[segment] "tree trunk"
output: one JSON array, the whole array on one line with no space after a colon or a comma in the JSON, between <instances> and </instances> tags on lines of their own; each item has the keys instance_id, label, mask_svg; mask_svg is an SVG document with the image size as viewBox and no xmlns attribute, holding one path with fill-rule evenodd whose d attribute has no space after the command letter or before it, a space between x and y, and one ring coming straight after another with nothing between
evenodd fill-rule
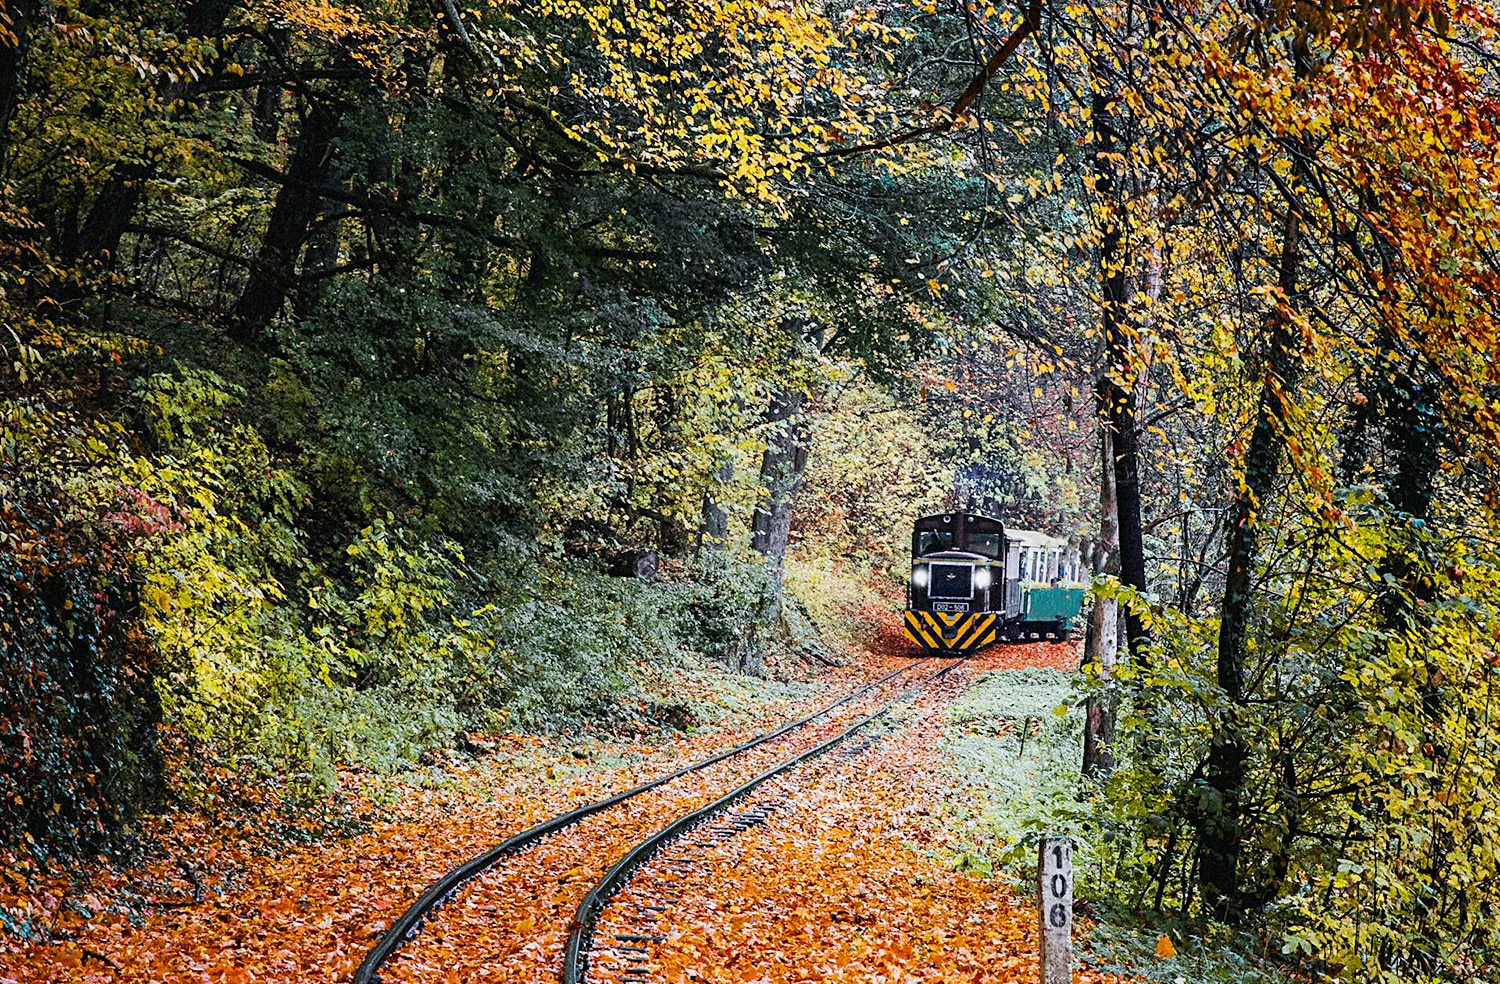
<instances>
[{"instance_id":1,"label":"tree trunk","mask_svg":"<svg viewBox=\"0 0 1500 984\"><path fill-rule=\"evenodd\" d=\"M282 122L283 86L280 82L257 85L251 112L251 128L258 138L272 146L278 142ZM262 44L267 61L273 61L288 46L289 32L286 27L270 27L266 31Z\"/></svg>"},{"instance_id":2,"label":"tree trunk","mask_svg":"<svg viewBox=\"0 0 1500 984\"><path fill-rule=\"evenodd\" d=\"M322 301L331 278L328 272L337 268L341 257L343 220L338 209L326 207L332 204L325 201L316 222L315 228L309 237L302 270L307 274L322 274L317 279L304 285L294 300L294 309L299 317L306 316Z\"/></svg>"},{"instance_id":3,"label":"tree trunk","mask_svg":"<svg viewBox=\"0 0 1500 984\"><path fill-rule=\"evenodd\" d=\"M670 383L661 382L654 388L652 406L658 452L669 461L681 453L684 443L679 417L681 412L680 401L676 390ZM686 557L692 546L692 531L676 514L669 501L662 501L662 515L658 522L658 545L664 555L675 558ZM670 499L671 488L662 488L664 498Z\"/></svg>"},{"instance_id":4,"label":"tree trunk","mask_svg":"<svg viewBox=\"0 0 1500 984\"><path fill-rule=\"evenodd\" d=\"M1239 720L1245 709L1245 645L1253 597L1253 571L1260 544L1259 514L1274 493L1280 473L1284 447L1276 409L1295 390L1300 376L1300 335L1292 313L1298 302L1298 272L1302 227L1296 204L1288 201L1284 222L1277 283L1287 309L1277 308L1268 321L1270 343L1254 427L1246 456L1244 479L1232 509L1227 578L1222 602L1216 671L1218 684L1229 702L1210 745L1205 780L1214 794L1199 820L1200 863L1199 888L1206 908L1214 917L1228 922L1240 916L1239 864L1243 837L1241 808L1248 758Z\"/></svg>"},{"instance_id":5,"label":"tree trunk","mask_svg":"<svg viewBox=\"0 0 1500 984\"><path fill-rule=\"evenodd\" d=\"M1414 366L1401 371L1385 371L1377 375L1378 401L1385 425L1386 448L1395 470L1387 484L1387 499L1398 513L1397 549L1388 550L1382 563L1382 573L1390 575L1403 590L1386 591L1379 606L1383 624L1390 630L1400 632L1420 631L1427 622L1424 606L1435 598L1430 567L1423 556L1421 535L1401 521L1414 519L1426 522L1430 515L1442 436L1429 385L1420 380Z\"/></svg>"},{"instance_id":6,"label":"tree trunk","mask_svg":"<svg viewBox=\"0 0 1500 984\"><path fill-rule=\"evenodd\" d=\"M1391 540L1379 569L1390 585L1377 603L1382 625L1390 632L1393 647L1403 651L1411 664L1424 667L1417 686L1422 718L1422 745L1433 762L1428 782L1430 802L1437 803L1447 780L1451 740L1443 724L1449 701L1444 700L1443 676L1430 653L1431 604L1437 596L1430 542L1424 528L1430 519L1444 435L1435 404L1435 384L1423 380L1416 356L1407 352L1407 367L1395 370L1393 361L1381 363L1392 367L1377 376L1378 405L1385 424L1385 447L1394 471L1386 485L1386 497L1395 511L1387 535ZM1453 831L1435 818L1432 823L1431 847L1422 866L1437 890L1418 902L1425 915L1446 909L1457 893L1459 906L1467 906L1466 888L1447 871L1446 860L1455 848ZM1387 338L1381 354L1387 356L1397 343Z\"/></svg>"},{"instance_id":7,"label":"tree trunk","mask_svg":"<svg viewBox=\"0 0 1500 984\"><path fill-rule=\"evenodd\" d=\"M76 242L73 258L94 260L108 266L118 253L119 243L144 196L146 184L151 175L152 168L145 163L133 162L118 166L95 199Z\"/></svg>"},{"instance_id":8,"label":"tree trunk","mask_svg":"<svg viewBox=\"0 0 1500 984\"><path fill-rule=\"evenodd\" d=\"M1111 95L1097 92L1092 99L1095 189L1106 205L1106 218L1099 249L1102 333L1105 343L1104 415L1111 432L1112 462L1106 464L1113 470L1118 520L1119 574L1122 583L1142 593L1146 590L1140 473L1140 438L1136 415L1138 396L1126 322L1128 299L1126 229L1123 209L1119 208L1112 156L1120 152L1120 139L1115 127ZM1141 655L1147 636L1141 617L1127 607L1126 622L1130 657L1136 659Z\"/></svg>"},{"instance_id":9,"label":"tree trunk","mask_svg":"<svg viewBox=\"0 0 1500 984\"><path fill-rule=\"evenodd\" d=\"M755 511L752 521L752 546L767 558L773 571L779 576L789 541L793 501L806 469L809 451L807 427L803 413L806 397L804 391L782 391L773 396L767 417L771 425L761 469L761 484L768 491Z\"/></svg>"},{"instance_id":10,"label":"tree trunk","mask_svg":"<svg viewBox=\"0 0 1500 984\"><path fill-rule=\"evenodd\" d=\"M327 180L333 158L339 120L337 113L328 105L316 102L308 107L287 172L278 192L268 225L242 294L233 309L232 334L240 341L258 340L282 308L292 284L297 261L324 200L320 190Z\"/></svg>"},{"instance_id":11,"label":"tree trunk","mask_svg":"<svg viewBox=\"0 0 1500 984\"><path fill-rule=\"evenodd\" d=\"M1215 726L1206 762L1205 782L1211 792L1197 820L1199 843L1198 889L1207 913L1220 921L1235 922L1245 913L1239 870L1243 844L1242 801L1249 759L1242 721L1247 709L1245 686L1246 641L1253 600L1253 572L1260 545L1259 515L1277 489L1284 449L1277 408L1290 400L1299 383L1303 367L1300 329L1295 316L1301 302L1299 269L1304 231L1299 203L1287 197L1277 271L1280 299L1267 320L1268 350L1264 362L1256 418L1245 460L1244 477L1230 513L1228 568L1221 610L1215 677L1228 703ZM1310 77L1314 63L1304 35L1290 42L1294 74L1299 83ZM1305 140L1295 143L1291 157L1291 171L1295 184L1306 184L1310 149Z\"/></svg>"},{"instance_id":12,"label":"tree trunk","mask_svg":"<svg viewBox=\"0 0 1500 984\"><path fill-rule=\"evenodd\" d=\"M728 540L729 528L729 514L718 498L718 490L728 485L734 479L734 465L732 460L725 460L715 471L713 480L703 494L702 517L699 541L699 552L716 552L723 549Z\"/></svg>"},{"instance_id":13,"label":"tree trunk","mask_svg":"<svg viewBox=\"0 0 1500 984\"><path fill-rule=\"evenodd\" d=\"M1119 533L1113 451L1110 427L1101 424L1099 429L1101 450L1100 521L1097 568L1100 573L1117 574L1119 567ZM1096 780L1103 780L1113 771L1115 762L1111 746L1114 734L1114 708L1107 698L1094 693L1087 701L1082 770L1084 776ZM1116 599L1099 597L1095 600L1086 637L1084 666L1095 665L1101 680L1108 680L1117 657L1119 640L1119 607Z\"/></svg>"}]
</instances>

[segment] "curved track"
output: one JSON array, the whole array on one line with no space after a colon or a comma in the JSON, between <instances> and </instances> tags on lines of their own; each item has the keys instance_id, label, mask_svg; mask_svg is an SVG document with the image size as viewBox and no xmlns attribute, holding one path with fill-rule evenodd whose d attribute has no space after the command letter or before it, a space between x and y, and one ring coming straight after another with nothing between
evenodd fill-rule
<instances>
[{"instance_id":1,"label":"curved track","mask_svg":"<svg viewBox=\"0 0 1500 984\"><path fill-rule=\"evenodd\" d=\"M526 850L542 840L585 819L676 780L742 754L813 723L926 661L919 660L883 675L818 710L780 726L757 737L665 775L536 824L453 869L435 882L397 919L365 957L353 978L354 984L377 984L380 971L402 945L414 937L434 911L463 887L503 859ZM830 748L885 713L890 704L825 742L770 771L780 771ZM772 776L765 772L750 783L740 787L709 806L728 800L724 808ZM952 663L928 680L937 678L958 664Z\"/></svg>"},{"instance_id":2,"label":"curved track","mask_svg":"<svg viewBox=\"0 0 1500 984\"><path fill-rule=\"evenodd\" d=\"M640 842L615 864L586 895L578 908L565 948L561 984L585 984L588 968L588 956L597 921L612 897L624 888L634 874L666 847L684 835L726 812L768 781L831 750L886 716L895 704L911 691L939 679L957 667L961 661L955 660L826 740L781 762L731 790L712 802L680 817Z\"/></svg>"}]
</instances>

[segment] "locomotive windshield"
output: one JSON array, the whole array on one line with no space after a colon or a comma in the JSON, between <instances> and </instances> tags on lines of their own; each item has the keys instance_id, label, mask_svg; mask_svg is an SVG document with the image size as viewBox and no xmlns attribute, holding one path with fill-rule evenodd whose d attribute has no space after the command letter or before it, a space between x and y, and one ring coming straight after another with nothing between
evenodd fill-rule
<instances>
[{"instance_id":1,"label":"locomotive windshield","mask_svg":"<svg viewBox=\"0 0 1500 984\"><path fill-rule=\"evenodd\" d=\"M969 532L967 548L970 552L981 554L992 559L997 559L1001 556L1002 544L1002 534L998 532Z\"/></svg>"},{"instance_id":2,"label":"locomotive windshield","mask_svg":"<svg viewBox=\"0 0 1500 984\"><path fill-rule=\"evenodd\" d=\"M922 556L952 549L953 543L953 532L945 530L921 531L918 535L916 554Z\"/></svg>"}]
</instances>

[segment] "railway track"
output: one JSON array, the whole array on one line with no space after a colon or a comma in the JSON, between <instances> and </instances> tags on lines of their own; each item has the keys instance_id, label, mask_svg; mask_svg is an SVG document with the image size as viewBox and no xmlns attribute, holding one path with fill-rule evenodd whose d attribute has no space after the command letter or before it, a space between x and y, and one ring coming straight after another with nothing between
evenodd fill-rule
<instances>
[{"instance_id":1,"label":"railway track","mask_svg":"<svg viewBox=\"0 0 1500 984\"><path fill-rule=\"evenodd\" d=\"M400 949L420 933L424 925L444 903L505 859L522 854L557 833L674 782L736 758L814 724L930 660L919 660L890 672L858 688L818 710L678 770L538 823L445 873L396 919L362 961L353 979L355 984L378 984L382 971ZM885 715L894 699L834 735L744 783L687 816L696 816L717 805L720 813L768 779L839 744ZM956 660L921 682L927 683L955 668ZM640 844L629 856L643 862L655 852L639 853Z\"/></svg>"},{"instance_id":2,"label":"railway track","mask_svg":"<svg viewBox=\"0 0 1500 984\"><path fill-rule=\"evenodd\" d=\"M619 860L585 896L575 915L564 954L561 984L585 984L589 966L589 954L599 918L609 903L645 865L688 834L709 825L768 782L813 759L822 756L886 718L893 707L908 694L944 676L962 662L957 659L822 742L774 765L704 806L679 817L640 842ZM744 812L723 828L710 831L710 836L728 837L765 819L770 808L764 805ZM609 944L608 949L628 960L645 960L645 948L635 945L655 938L649 931ZM644 930L655 924L658 906L642 906L636 917ZM620 976L626 981L637 977L628 969ZM675 897L667 893L661 901L672 902ZM678 862L690 864L692 859L684 858Z\"/></svg>"}]
</instances>

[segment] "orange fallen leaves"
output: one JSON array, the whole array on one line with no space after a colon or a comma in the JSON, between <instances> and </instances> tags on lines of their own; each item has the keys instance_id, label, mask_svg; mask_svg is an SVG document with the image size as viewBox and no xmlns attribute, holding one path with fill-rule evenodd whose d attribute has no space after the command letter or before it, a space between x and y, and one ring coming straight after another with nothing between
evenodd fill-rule
<instances>
[{"instance_id":1,"label":"orange fallen leaves","mask_svg":"<svg viewBox=\"0 0 1500 984\"><path fill-rule=\"evenodd\" d=\"M626 763L605 769L526 738L493 740L498 757L485 763L451 766L443 791L408 787L386 816L360 835L291 852L266 839L258 851L208 833L205 818L175 818L164 824L181 852L158 861L149 874L157 886L133 912L116 903L139 889L144 873L96 873L94 897L62 879L43 879L9 864L0 891L0 907L71 939L51 945L0 936L0 983L257 981L263 984L345 980L389 922L442 872L529 824L749 736L772 723L763 717L717 733L651 745L635 740L599 750ZM734 940L673 931L680 981L736 980L752 966L789 968L766 981L815 979L876 981L878 967L916 979L1002 981L1031 967L1031 914L996 886L947 871L921 856L937 835L931 752L932 725L918 721L900 739L851 759L836 752L817 766L819 795L734 839L748 851L724 892L699 893L686 881L682 890ZM573 909L592 881L636 839L788 753L778 741L747 758L567 832L497 868L446 906L382 976L390 982L474 979L552 982ZM984 670L1019 665L1077 665L1074 647L1058 645L993 649L946 678L951 691ZM895 665L882 660L830 675L842 690ZM176 859L194 861L202 891L173 871ZM794 851L796 879L775 863L782 846ZM829 722L796 738L803 747L838 728ZM844 723L871 705L857 701L838 716Z\"/></svg>"},{"instance_id":2,"label":"orange fallen leaves","mask_svg":"<svg viewBox=\"0 0 1500 984\"><path fill-rule=\"evenodd\" d=\"M304 848L248 831L218 831L209 817L176 815L159 818L149 832L163 844L149 868L127 871L98 867L84 883L59 875L42 877L28 867L0 857L0 907L10 919L38 927L42 942L0 933L0 981L4 984L83 984L124 981L169 984L251 980L265 984L345 980L395 916L443 872L528 825L741 740L898 665L894 660L874 660L823 676L828 690L792 705L781 703L739 715L721 731L648 743L637 737L598 749L620 765L586 764L535 735L491 738L497 757L478 763L450 764L441 790L397 783L397 801L360 802L366 832ZM353 797L366 777L352 771L346 778ZM534 934L537 923L517 922L517 936ZM185 879L182 863L201 881L201 892ZM267 810L260 822L280 820ZM544 779L550 766L557 780Z\"/></svg>"},{"instance_id":3,"label":"orange fallen leaves","mask_svg":"<svg viewBox=\"0 0 1500 984\"><path fill-rule=\"evenodd\" d=\"M1076 659L1067 646L992 650L919 701L903 729L855 757L835 754L768 786L743 809L772 807L769 818L717 843L713 832L684 841L708 846L664 852L674 857L653 862L608 909L597 931L593 979L628 981L627 971L644 970L669 984L800 984L808 981L880 984L899 981L1030 982L1037 978L1037 917L1033 907L998 884L945 868L933 859L948 837L931 810L913 810L912 804L940 804L952 779L936 768L940 717L949 701L976 673L999 667ZM640 936L644 924L655 939L645 955L611 947L610 940ZM1084 972L1081 982L1103 982L1105 976Z\"/></svg>"},{"instance_id":4,"label":"orange fallen leaves","mask_svg":"<svg viewBox=\"0 0 1500 984\"><path fill-rule=\"evenodd\" d=\"M828 738L909 683L901 678L845 707L830 718L626 802L553 835L535 847L486 871L444 906L418 937L402 948L380 973L386 984L410 984L435 980L502 980L509 984L553 984L559 975L562 952L573 916L586 891L630 848L670 820L707 803L795 752ZM503 926L527 926L525 933L496 931Z\"/></svg>"}]
</instances>

